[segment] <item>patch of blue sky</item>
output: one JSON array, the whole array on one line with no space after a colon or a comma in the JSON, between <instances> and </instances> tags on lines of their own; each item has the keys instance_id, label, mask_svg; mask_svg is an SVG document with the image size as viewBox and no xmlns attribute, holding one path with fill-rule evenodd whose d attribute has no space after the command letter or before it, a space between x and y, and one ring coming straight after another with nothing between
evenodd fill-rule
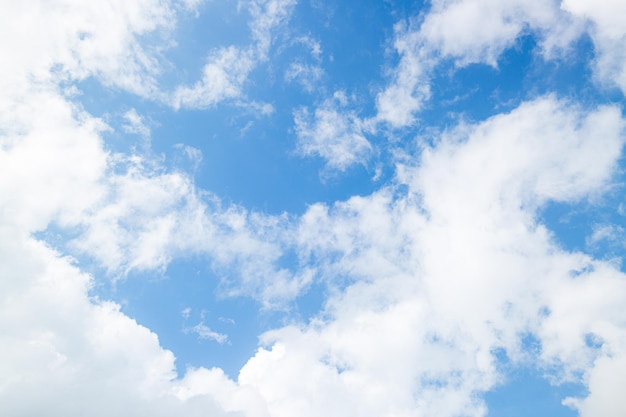
<instances>
[{"instance_id":1,"label":"patch of blue sky","mask_svg":"<svg viewBox=\"0 0 626 417\"><path fill-rule=\"evenodd\" d=\"M622 194L616 192L609 198L605 198L598 201L585 201L573 203L550 202L540 211L538 220L548 228L553 233L553 237L562 248L569 251L586 252L600 259L615 260L623 255L624 246L623 241L624 233L623 226L626 222L626 218L623 208L624 200Z\"/></svg>"},{"instance_id":2,"label":"patch of blue sky","mask_svg":"<svg viewBox=\"0 0 626 417\"><path fill-rule=\"evenodd\" d=\"M215 274L204 260L187 258L172 261L164 273L136 273L114 283L101 283L94 293L104 299L110 299L119 303L124 313L156 333L162 346L176 354L176 369L181 376L190 367L219 367L232 378L236 378L240 369L255 352L258 345L258 335L276 326L283 314L275 311L263 311L257 302L247 297L225 297L219 289L221 277Z\"/></svg>"},{"instance_id":3,"label":"patch of blue sky","mask_svg":"<svg viewBox=\"0 0 626 417\"><path fill-rule=\"evenodd\" d=\"M200 78L209 53L220 48L232 46L239 47L249 46L251 33L248 26L249 14L239 8L238 2L230 1L211 1L199 3L197 14L192 12L178 14L178 21L174 30L171 35L174 42L170 47L163 51L163 57L166 63L161 73L160 82L166 86L196 82Z\"/></svg>"},{"instance_id":4,"label":"patch of blue sky","mask_svg":"<svg viewBox=\"0 0 626 417\"><path fill-rule=\"evenodd\" d=\"M558 375L559 371L558 366L553 369L548 366L534 366L530 363L536 363L542 348L539 340L531 334L525 334L521 340L522 349L528 357L521 363L513 363L504 350L498 349L493 352L494 358L498 360L497 366L501 373L502 379L497 386L483 396L488 408L487 417L524 417L528 416L547 417L574 417L579 414L573 409L563 404L564 400L569 397L585 397L588 393L582 381L558 381Z\"/></svg>"},{"instance_id":5,"label":"patch of blue sky","mask_svg":"<svg viewBox=\"0 0 626 417\"><path fill-rule=\"evenodd\" d=\"M173 144L180 143L202 150L202 159L194 175L196 186L214 193L227 202L231 202L259 212L274 214L286 212L297 214L304 212L309 204L321 201L330 202L347 198L354 194L369 194L375 186L370 179L373 175L366 167L358 166L341 176L335 176L325 181L320 181L320 172L323 168L323 160L299 157L295 152L296 138L294 133L285 133L277 120L280 116L257 120L253 116L243 117L237 109L222 108L201 113L196 111L177 112L165 114L160 120L161 126L153 131L152 146L155 153L171 153ZM284 116L288 123L292 124L292 117Z\"/></svg>"},{"instance_id":6,"label":"patch of blue sky","mask_svg":"<svg viewBox=\"0 0 626 417\"><path fill-rule=\"evenodd\" d=\"M535 34L530 33L519 38L513 46L505 50L498 59L496 67L485 64L471 64L458 68L452 60L445 62L436 70L432 83L432 91L433 95L424 112L420 112L420 119L428 125L441 127L454 126L461 120L468 122L478 122L500 113L510 111L524 101L530 100L546 94L555 94L561 98L573 100L592 106L605 102L613 102L616 97L616 90L600 90L593 82L588 62L593 56L593 48L587 36L580 39L572 49L566 52L564 57L547 60L542 56Z\"/></svg>"},{"instance_id":7,"label":"patch of blue sky","mask_svg":"<svg viewBox=\"0 0 626 417\"><path fill-rule=\"evenodd\" d=\"M562 404L563 400L568 397L584 396L586 392L581 384L569 383L554 385L540 371L530 367L516 367L507 372L505 382L483 396L489 409L485 417L574 417L578 416L577 411Z\"/></svg>"}]
</instances>

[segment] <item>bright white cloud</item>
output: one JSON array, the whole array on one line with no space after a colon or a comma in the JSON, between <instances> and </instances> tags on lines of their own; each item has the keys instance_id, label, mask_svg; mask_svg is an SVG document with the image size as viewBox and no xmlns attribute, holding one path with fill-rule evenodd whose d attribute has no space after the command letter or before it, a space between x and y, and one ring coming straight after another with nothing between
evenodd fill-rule
<instances>
[{"instance_id":1,"label":"bright white cloud","mask_svg":"<svg viewBox=\"0 0 626 417\"><path fill-rule=\"evenodd\" d=\"M596 48L595 70L597 78L601 83L617 85L626 94L626 25L621 17L626 13L626 6L623 2L612 0L594 2L583 0L564 0L561 7L565 10L588 21L591 27L589 32Z\"/></svg>"},{"instance_id":2,"label":"bright white cloud","mask_svg":"<svg viewBox=\"0 0 626 417\"><path fill-rule=\"evenodd\" d=\"M120 312L117 304L92 299L87 295L93 279L72 265L70 259L64 258L41 243L8 230L5 216L0 226L3 230L0 253L2 276L0 303L0 320L3 331L0 336L1 370L4 377L1 387L0 408L12 415L27 415L72 416L87 413L94 416L108 416L112 413L139 416L166 416L179 413L198 416L208 412L214 415L227 415L208 394L193 400L179 399L178 391L188 385L183 381L175 381L174 358L172 353L160 347L156 335ZM225 387L229 383L223 374L206 370L207 375L222 381Z\"/></svg>"},{"instance_id":3,"label":"bright white cloud","mask_svg":"<svg viewBox=\"0 0 626 417\"><path fill-rule=\"evenodd\" d=\"M202 78L192 86L180 86L176 88L169 100L171 105L176 109L183 107L192 108L205 108L212 107L223 101L240 98L244 95L243 90L249 74L259 63L267 60L271 45L273 32L288 19L291 10L295 4L295 0L251 0L243 3L251 16L250 29L252 33L252 44L247 47L240 47L230 46L211 51L203 70ZM261 108L260 114L267 114Z\"/></svg>"},{"instance_id":4,"label":"bright white cloud","mask_svg":"<svg viewBox=\"0 0 626 417\"><path fill-rule=\"evenodd\" d=\"M0 192L4 197L0 202L0 268L2 273L0 367L2 374L10 376L0 383L0 408L10 415L34 415L67 416L87 414L95 416L118 414L138 416L197 415L223 415L255 407L246 415L265 416L253 394L233 393L239 389L220 370L192 369L180 380L176 379L173 354L161 348L156 335L120 312L120 305L91 297L92 277L80 271L73 259L53 250L30 236L54 223L78 235L71 245L91 255L114 274L134 269L163 268L186 236L195 236L190 244L211 236L211 212L196 194L189 177L176 173L163 173L156 162L137 155L123 155L106 152L101 135L111 128L60 93L55 81L97 76L101 81L142 94L153 94L150 75L156 68L133 37L159 27L168 28L172 20L167 2L126 1L87 5L70 2L54 3L25 2L11 6L2 16L7 55L12 57L2 69L3 90L0 101ZM198 247L212 246L219 262L228 262L235 256L264 257L272 247L247 236L249 232L237 208L220 210L221 223L239 231L231 247L213 242ZM137 112L132 110L125 114L126 124L123 129L144 135L150 134ZM184 215L179 243L169 242ZM270 277L271 265L264 268L247 267ZM223 335L204 332L198 328L202 335L224 340ZM275 286L271 296L282 296Z\"/></svg>"},{"instance_id":5,"label":"bright white cloud","mask_svg":"<svg viewBox=\"0 0 626 417\"><path fill-rule=\"evenodd\" d=\"M400 58L398 65L390 71L390 84L377 96L378 119L395 127L407 126L415 122L415 116L430 97L430 80L434 71L442 62L451 61L457 66L465 66L472 63L481 63L497 67L497 60L505 50L512 47L521 36L531 33L535 35L544 59L562 59L575 40L585 33L590 35L596 49L596 56L593 64L597 80L602 84L616 85L626 92L626 73L623 69L626 52L626 31L620 14L623 4L615 1L595 2L576 0L560 2L551 0L539 1L518 0L505 2L494 0L443 0L432 2L431 8L421 19L412 21L410 25L397 24L394 47Z\"/></svg>"},{"instance_id":6,"label":"bright white cloud","mask_svg":"<svg viewBox=\"0 0 626 417\"><path fill-rule=\"evenodd\" d=\"M181 107L202 108L211 107L223 100L237 98L242 94L243 85L249 73L255 65L254 59L248 51L243 51L234 47L230 47L215 51L210 55L203 70L202 79L190 87L178 87L173 94L172 105L177 109Z\"/></svg>"},{"instance_id":7,"label":"bright white cloud","mask_svg":"<svg viewBox=\"0 0 626 417\"><path fill-rule=\"evenodd\" d=\"M376 101L378 113L377 118L382 121L387 122L394 127L400 127L412 124L414 120L414 113L420 110L425 102L430 96L429 74L435 63L433 57L429 56L428 51L421 48L421 41L418 33L407 31L401 24L395 27L396 35L394 46L400 57L400 61L397 67L392 71L390 84L377 96Z\"/></svg>"},{"instance_id":8,"label":"bright white cloud","mask_svg":"<svg viewBox=\"0 0 626 417\"><path fill-rule=\"evenodd\" d=\"M593 227L592 234L586 238L585 244L592 247L597 245L602 242L610 244L614 244L623 245L623 239L625 231L623 227L615 225L609 224L598 224Z\"/></svg>"},{"instance_id":9,"label":"bright white cloud","mask_svg":"<svg viewBox=\"0 0 626 417\"><path fill-rule=\"evenodd\" d=\"M158 51L139 42L139 37L158 30L167 38L166 31L172 27L174 14L169 1L157 0L143 0L129 1L111 0L94 3L70 0L65 0L53 3L33 0L8 5L0 18L0 30L1 48L8 59L4 60L2 87L5 95L17 88L23 88L29 79L44 82L50 80L83 79L93 75L105 84L121 88L146 96L153 96L157 89L155 77L159 72Z\"/></svg>"},{"instance_id":10,"label":"bright white cloud","mask_svg":"<svg viewBox=\"0 0 626 417\"><path fill-rule=\"evenodd\" d=\"M491 0L471 0L449 1L435 1L419 29L422 38L426 45L434 51L438 51L444 57L454 57L459 65L465 65L469 63L485 63L496 67L498 58L503 51L513 45L518 37L530 31L537 31L540 36L540 41L548 54L555 48L564 47L579 35L582 28L580 23L561 11L557 1L549 0L534 1L518 0L503 2Z\"/></svg>"},{"instance_id":11,"label":"bright white cloud","mask_svg":"<svg viewBox=\"0 0 626 417\"><path fill-rule=\"evenodd\" d=\"M347 98L343 92L337 92L333 99L327 100L311 114L308 109L301 109L295 112L294 117L295 126L298 139L297 149L302 155L323 157L327 162L327 168L343 171L357 163L365 164L372 151L372 146L365 137L363 132L365 123L352 112L346 109L347 104Z\"/></svg>"},{"instance_id":12,"label":"bright white cloud","mask_svg":"<svg viewBox=\"0 0 626 417\"><path fill-rule=\"evenodd\" d=\"M271 415L398 415L483 416L486 408L478 396L501 381L493 349L503 348L515 363L536 360L563 367L556 380L580 372L591 377L603 371L595 366L610 360L622 344L626 287L623 275L610 264L594 261L582 254L564 252L556 246L547 230L536 221L537 209L549 200L574 201L592 195L609 183L624 142L623 123L618 109L609 107L588 113L549 97L525 104L512 112L476 125L459 127L445 134L434 148L426 152L417 165L403 168L400 180L411 186L407 196L395 201L391 188L366 197L356 197L330 208L315 204L302 218L299 231L301 256L318 266L320 275L335 289L319 319L300 327L288 327L268 333L263 340L267 345L241 370L240 383L256 386L269 402ZM620 403L620 398L607 381L580 404ZM530 333L539 339L543 347L537 358L522 349L522 337ZM588 345L585 341L590 332L604 342L602 350ZM603 411L595 408L584 416Z\"/></svg>"}]
</instances>

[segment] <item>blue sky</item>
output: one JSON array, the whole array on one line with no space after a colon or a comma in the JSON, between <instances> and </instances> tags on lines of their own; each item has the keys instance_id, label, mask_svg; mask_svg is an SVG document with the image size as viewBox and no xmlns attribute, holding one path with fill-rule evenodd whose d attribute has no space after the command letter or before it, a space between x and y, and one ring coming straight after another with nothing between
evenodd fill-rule
<instances>
[{"instance_id":1,"label":"blue sky","mask_svg":"<svg viewBox=\"0 0 626 417\"><path fill-rule=\"evenodd\" d=\"M626 6L611 0L468 0L328 2L321 0L109 0L100 2L31 0L3 6L0 20L0 257L0 409L12 416L282 416L620 417L626 414L621 387L626 383L626 309L624 164L626 69Z\"/></svg>"}]
</instances>

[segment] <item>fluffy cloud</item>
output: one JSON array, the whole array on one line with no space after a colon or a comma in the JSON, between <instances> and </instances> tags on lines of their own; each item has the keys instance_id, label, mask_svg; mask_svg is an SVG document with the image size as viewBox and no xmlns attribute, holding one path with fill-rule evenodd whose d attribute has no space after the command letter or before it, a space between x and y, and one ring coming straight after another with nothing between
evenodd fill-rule
<instances>
[{"instance_id":1,"label":"fluffy cloud","mask_svg":"<svg viewBox=\"0 0 626 417\"><path fill-rule=\"evenodd\" d=\"M0 34L4 53L12 58L6 60L3 70L2 89L5 95L17 88L23 88L29 80L46 81L51 80L83 79L90 76L98 77L104 84L122 88L147 97L156 94L156 76L159 71L157 47L151 47L140 41L141 37L158 30L167 38L167 31L171 28L174 14L170 2L161 0L123 1L114 0L92 3L70 0L52 3L34 0L11 4L2 15Z\"/></svg>"},{"instance_id":2,"label":"fluffy cloud","mask_svg":"<svg viewBox=\"0 0 626 417\"><path fill-rule=\"evenodd\" d=\"M390 83L377 97L378 119L396 128L414 123L416 114L430 97L430 80L437 67L443 63L451 61L459 68L476 62L496 67L498 59L505 50L512 47L519 38L526 34L533 34L537 40L539 50L544 59L561 59L576 40L586 33L590 35L595 47L596 56L590 64L594 68L596 78L600 84L616 85L626 92L626 74L623 69L626 44L626 30L618 12L625 6L614 1L594 2L573 0L560 2L552 0L538 1L519 0L503 2L492 0L442 0L432 2L430 10L418 19L413 19L408 25L398 24L395 30L394 48L400 59L398 65L390 70Z\"/></svg>"},{"instance_id":3,"label":"fluffy cloud","mask_svg":"<svg viewBox=\"0 0 626 417\"><path fill-rule=\"evenodd\" d=\"M624 275L610 264L592 260L584 254L561 251L545 228L537 222L537 210L548 201L577 201L600 191L609 183L624 142L624 123L617 108L609 107L587 112L548 96L476 125L458 127L442 135L436 146L425 151L417 164L403 167L399 180L409 186L409 193L396 199L394 189L384 189L368 197L356 197L330 207L315 204L302 218L299 229L301 258L316 265L321 276L332 289L322 314L308 325L286 327L264 335L266 346L242 368L239 383L256 387L267 400L271 415L397 415L482 416L486 411L479 394L491 389L502 379L494 352L501 348L513 362L539 361L557 368L552 376L557 383L583 373L593 385L591 395L577 404L584 416L597 415L608 400L611 410L620 410L620 398L609 383L600 382L605 362L618 362L624 335L622 305L626 298ZM541 342L541 351L533 353L524 349L522 340L530 334ZM588 344L589 334L598 338L601 347Z\"/></svg>"},{"instance_id":4,"label":"fluffy cloud","mask_svg":"<svg viewBox=\"0 0 626 417\"><path fill-rule=\"evenodd\" d=\"M180 173L163 173L157 163L139 155L124 155L107 152L102 136L111 128L72 102L76 89L62 89L57 82L68 83L93 75L102 81L143 95L153 94L154 61L140 48L136 37L158 28L167 30L172 21L169 3L152 1L104 2L88 6L69 1L55 4L28 2L13 5L2 15L6 50L12 59L3 67L0 126L0 194L10 197L0 200L0 266L2 277L0 303L2 374L7 376L0 385L1 408L11 415L104 415L119 414L142 416L191 415L225 415L250 409L249 416L265 415L257 397L237 388L220 370L192 369L181 379L176 379L173 354L160 346L156 335L119 311L120 305L93 297L90 291L95 278L81 271L75 261L32 236L53 224L77 237L68 246L92 256L115 275L134 269L162 268L183 242L171 242L174 226L187 214L179 238L203 221L193 236L213 228L207 203L198 196L188 176ZM221 223L242 233L229 234L236 246L226 247L212 243L217 263L231 262L234 257L265 256L270 247L249 236L244 212L236 207L218 210ZM150 134L135 110L125 114L130 133ZM280 287L269 284L261 290L280 297ZM257 267L256 274L272 275Z\"/></svg>"},{"instance_id":5,"label":"fluffy cloud","mask_svg":"<svg viewBox=\"0 0 626 417\"><path fill-rule=\"evenodd\" d=\"M194 401L179 398L178 391L186 384L175 380L174 357L172 353L161 348L156 335L120 312L117 304L91 299L88 292L92 283L91 277L79 271L69 258L63 257L43 244L10 229L5 217L1 225L3 232L0 242L0 262L3 277L0 301L0 321L2 328L0 352L3 358L0 365L4 378L0 388L0 403L4 411L17 417L44 413L51 416L83 415L106 416L119 413L141 416L164 416L181 412L197 415L207 412L217 415L226 415L209 395ZM228 383L221 373L218 377Z\"/></svg>"},{"instance_id":6,"label":"fluffy cloud","mask_svg":"<svg viewBox=\"0 0 626 417\"><path fill-rule=\"evenodd\" d=\"M591 25L589 32L596 48L596 58L594 63L596 76L601 83L618 86L626 94L626 23L618 17L626 13L626 7L622 2L609 0L594 2L582 0L564 0L561 7L574 15L586 20Z\"/></svg>"},{"instance_id":7,"label":"fluffy cloud","mask_svg":"<svg viewBox=\"0 0 626 417\"><path fill-rule=\"evenodd\" d=\"M328 168L342 171L357 163L365 163L372 150L372 146L364 136L364 122L353 113L344 109L348 102L345 92L337 92L332 99L327 100L315 110L312 116L306 108L295 112L294 117L296 131L298 138L297 149L303 155L315 155L324 158L327 162Z\"/></svg>"},{"instance_id":8,"label":"fluffy cloud","mask_svg":"<svg viewBox=\"0 0 626 417\"><path fill-rule=\"evenodd\" d=\"M247 47L226 47L210 52L203 70L202 78L192 86L180 86L176 88L169 100L171 105L176 109L183 107L194 108L204 108L211 107L224 100L241 98L243 94L243 88L250 72L260 63L267 60L272 43L273 32L288 19L292 8L295 4L295 0L252 0L244 3L252 18L249 25L252 36L252 43Z\"/></svg>"},{"instance_id":9,"label":"fluffy cloud","mask_svg":"<svg viewBox=\"0 0 626 417\"><path fill-rule=\"evenodd\" d=\"M226 99L238 98L242 93L243 85L249 73L255 65L254 59L248 51L243 51L234 47L230 47L215 51L210 55L203 70L202 79L190 87L179 86L173 94L172 105L177 109L181 107L202 108L210 107Z\"/></svg>"}]
</instances>

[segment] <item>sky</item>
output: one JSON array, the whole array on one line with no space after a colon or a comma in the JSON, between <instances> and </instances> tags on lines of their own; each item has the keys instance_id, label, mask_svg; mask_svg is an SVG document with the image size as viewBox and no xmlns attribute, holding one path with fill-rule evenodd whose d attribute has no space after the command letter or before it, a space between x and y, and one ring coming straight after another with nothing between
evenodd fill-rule
<instances>
[{"instance_id":1,"label":"sky","mask_svg":"<svg viewBox=\"0 0 626 417\"><path fill-rule=\"evenodd\" d=\"M5 0L0 5L0 411L6 416L371 417L623 417L626 413L626 272L622 260L626 253L626 111L626 2L615 0L370 0L335 2L320 0Z\"/></svg>"}]
</instances>

